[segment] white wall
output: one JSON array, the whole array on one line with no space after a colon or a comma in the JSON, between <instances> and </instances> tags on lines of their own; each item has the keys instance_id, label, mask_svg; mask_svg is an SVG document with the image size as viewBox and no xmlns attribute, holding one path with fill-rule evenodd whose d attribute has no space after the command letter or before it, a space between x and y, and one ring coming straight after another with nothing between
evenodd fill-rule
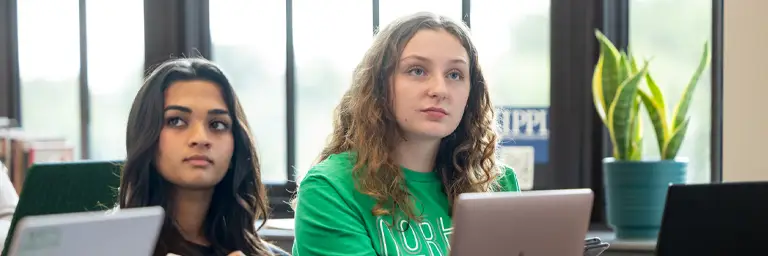
<instances>
[{"instance_id":1,"label":"white wall","mask_svg":"<svg viewBox=\"0 0 768 256\"><path fill-rule=\"evenodd\" d=\"M768 67L765 63L768 58L768 14L764 11L768 10L768 1L756 0L726 0L724 6L724 57L723 61L724 71L723 77L724 81L723 146L723 181L730 181L768 180L768 168L763 161L768 158Z\"/></svg>"}]
</instances>

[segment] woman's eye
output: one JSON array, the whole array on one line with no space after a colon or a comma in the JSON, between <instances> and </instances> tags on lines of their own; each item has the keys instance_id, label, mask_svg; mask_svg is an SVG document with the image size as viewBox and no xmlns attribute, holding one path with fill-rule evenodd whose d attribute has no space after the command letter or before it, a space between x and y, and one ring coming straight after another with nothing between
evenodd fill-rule
<instances>
[{"instance_id":1,"label":"woman's eye","mask_svg":"<svg viewBox=\"0 0 768 256\"><path fill-rule=\"evenodd\" d=\"M173 118L168 118L166 121L166 125L173 127L177 127L186 125L186 123L185 121L178 117L171 117Z\"/></svg>"},{"instance_id":2,"label":"woman's eye","mask_svg":"<svg viewBox=\"0 0 768 256\"><path fill-rule=\"evenodd\" d=\"M409 70L409 74L417 76L423 76L426 72L425 73L424 69L420 68L416 67L418 68L413 68Z\"/></svg>"},{"instance_id":3,"label":"woman's eye","mask_svg":"<svg viewBox=\"0 0 768 256\"><path fill-rule=\"evenodd\" d=\"M448 78L454 80L462 80L463 78L462 74L460 72L456 71L452 72L451 71L448 75Z\"/></svg>"},{"instance_id":4,"label":"woman's eye","mask_svg":"<svg viewBox=\"0 0 768 256\"><path fill-rule=\"evenodd\" d=\"M215 121L211 123L211 127L215 130L218 130L223 131L229 129L229 127L226 123L219 121Z\"/></svg>"}]
</instances>

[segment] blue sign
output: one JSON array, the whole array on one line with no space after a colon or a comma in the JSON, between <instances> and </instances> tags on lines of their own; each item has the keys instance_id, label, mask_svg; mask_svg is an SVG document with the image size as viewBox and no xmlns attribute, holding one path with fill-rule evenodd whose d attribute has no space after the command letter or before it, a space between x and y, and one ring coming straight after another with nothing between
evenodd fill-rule
<instances>
[{"instance_id":1,"label":"blue sign","mask_svg":"<svg viewBox=\"0 0 768 256\"><path fill-rule=\"evenodd\" d=\"M500 146L532 146L534 150L535 163L548 163L548 152L549 124L548 108L536 107L521 107L497 106L496 110L497 114L497 119L501 127L500 131L501 137Z\"/></svg>"}]
</instances>

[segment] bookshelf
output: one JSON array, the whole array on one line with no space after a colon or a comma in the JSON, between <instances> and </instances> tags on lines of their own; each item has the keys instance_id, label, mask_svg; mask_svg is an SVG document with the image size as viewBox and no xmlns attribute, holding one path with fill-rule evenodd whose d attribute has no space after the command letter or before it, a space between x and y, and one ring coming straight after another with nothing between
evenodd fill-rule
<instances>
[{"instance_id":1,"label":"bookshelf","mask_svg":"<svg viewBox=\"0 0 768 256\"><path fill-rule=\"evenodd\" d=\"M19 194L23 186L26 170L35 163L50 162L63 162L74 161L74 147L67 144L66 140L62 137L47 137L36 135L32 135L25 132L14 119L10 119L6 117L0 117L0 161L6 165L10 179Z\"/></svg>"}]
</instances>

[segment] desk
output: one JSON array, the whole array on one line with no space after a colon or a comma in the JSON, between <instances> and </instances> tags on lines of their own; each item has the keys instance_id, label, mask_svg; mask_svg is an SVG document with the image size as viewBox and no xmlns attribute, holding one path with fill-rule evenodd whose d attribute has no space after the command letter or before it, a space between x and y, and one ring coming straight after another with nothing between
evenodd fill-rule
<instances>
[{"instance_id":1,"label":"desk","mask_svg":"<svg viewBox=\"0 0 768 256\"><path fill-rule=\"evenodd\" d=\"M261 229L258 233L260 237L268 242L272 243L277 246L288 252L291 252L294 240L294 231L292 230L273 229L265 227Z\"/></svg>"},{"instance_id":2,"label":"desk","mask_svg":"<svg viewBox=\"0 0 768 256\"><path fill-rule=\"evenodd\" d=\"M613 233L606 231L589 231L586 237L600 237L602 240L611 244L608 250L601 255L603 256L647 256L654 255L655 241L617 241ZM294 232L292 228L293 219L277 219L271 220L259 231L259 235L265 240L271 242L287 251L291 251L294 238ZM258 222L257 226L261 224ZM269 224L274 223L274 225Z\"/></svg>"},{"instance_id":3,"label":"desk","mask_svg":"<svg viewBox=\"0 0 768 256\"><path fill-rule=\"evenodd\" d=\"M600 256L646 256L655 255L654 252L656 245L656 241L624 241L616 240L614 232L604 231L589 231L587 237L600 237L602 241L610 243L609 249Z\"/></svg>"}]
</instances>

